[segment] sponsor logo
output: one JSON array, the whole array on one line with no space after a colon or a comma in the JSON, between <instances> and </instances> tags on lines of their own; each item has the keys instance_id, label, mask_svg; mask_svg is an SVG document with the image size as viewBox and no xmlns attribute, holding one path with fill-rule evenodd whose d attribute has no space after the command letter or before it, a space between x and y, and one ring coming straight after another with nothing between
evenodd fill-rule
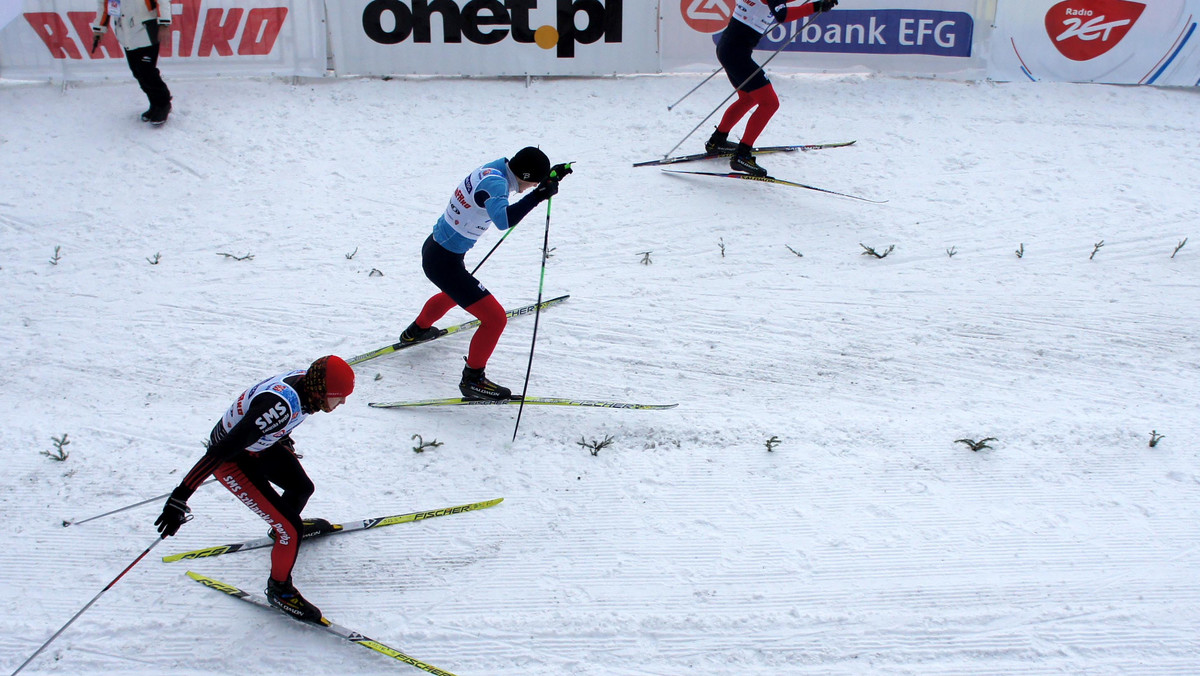
<instances>
[{"instance_id":1,"label":"sponsor logo","mask_svg":"<svg viewBox=\"0 0 1200 676\"><path fill-rule=\"evenodd\" d=\"M229 490L236 493L242 491L242 488L235 478L231 475L227 475L220 480Z\"/></svg>"},{"instance_id":2,"label":"sponsor logo","mask_svg":"<svg viewBox=\"0 0 1200 676\"><path fill-rule=\"evenodd\" d=\"M1069 0L1055 5L1045 14L1045 28L1052 42L1062 55L1073 61L1087 61L1103 55L1120 43L1140 17L1145 8L1146 4L1121 0Z\"/></svg>"},{"instance_id":3,"label":"sponsor logo","mask_svg":"<svg viewBox=\"0 0 1200 676\"><path fill-rule=\"evenodd\" d=\"M276 383L271 389L276 392L283 393L288 389L287 386L281 383Z\"/></svg>"},{"instance_id":4,"label":"sponsor logo","mask_svg":"<svg viewBox=\"0 0 1200 676\"><path fill-rule=\"evenodd\" d=\"M465 209L470 209L471 205L467 202L463 193L460 189L456 189L454 195L455 198L460 205ZM456 209L455 213L459 213Z\"/></svg>"},{"instance_id":5,"label":"sponsor logo","mask_svg":"<svg viewBox=\"0 0 1200 676\"><path fill-rule=\"evenodd\" d=\"M160 30L160 57L196 57L200 58L262 56L271 55L287 17L288 7L241 8L208 8L201 19L201 0L175 0L173 20L170 26ZM112 30L106 32L95 50L91 52L92 38L91 25L95 18L95 12L68 11L64 12L28 12L23 16L54 58L74 60L116 58L125 60L125 54Z\"/></svg>"},{"instance_id":6,"label":"sponsor logo","mask_svg":"<svg viewBox=\"0 0 1200 676\"><path fill-rule=\"evenodd\" d=\"M467 505L457 507L441 509L432 511L418 513L414 515L413 521L417 521L430 518L460 513L472 510L472 506Z\"/></svg>"},{"instance_id":7,"label":"sponsor logo","mask_svg":"<svg viewBox=\"0 0 1200 676\"><path fill-rule=\"evenodd\" d=\"M273 426L284 419L288 418L289 412L287 407L281 402L277 402L272 408L255 420L255 423L261 431L266 432Z\"/></svg>"},{"instance_id":8,"label":"sponsor logo","mask_svg":"<svg viewBox=\"0 0 1200 676\"><path fill-rule=\"evenodd\" d=\"M970 57L973 45L974 20L969 13L944 11L907 9L899 10L841 10L821 15L801 28L801 22L794 22L769 30L757 49L773 51L790 41L785 51L802 52L896 55L925 55L945 57Z\"/></svg>"},{"instance_id":9,"label":"sponsor logo","mask_svg":"<svg viewBox=\"0 0 1200 676\"><path fill-rule=\"evenodd\" d=\"M720 32L728 25L736 0L681 0L680 10L685 23L695 31L708 34Z\"/></svg>"},{"instance_id":10,"label":"sponsor logo","mask_svg":"<svg viewBox=\"0 0 1200 676\"><path fill-rule=\"evenodd\" d=\"M530 14L543 0L414 0L371 0L363 10L362 24L366 35L378 44L393 45L410 39L415 44L429 44L433 42L433 17L436 13L441 29L441 43L458 44L464 39L478 45L493 45L510 38L517 43L534 44L545 50L555 49L557 58L574 58L576 44L592 44L602 39L607 43L622 43L623 0L553 0L556 22L535 28L531 26Z\"/></svg>"}]
</instances>

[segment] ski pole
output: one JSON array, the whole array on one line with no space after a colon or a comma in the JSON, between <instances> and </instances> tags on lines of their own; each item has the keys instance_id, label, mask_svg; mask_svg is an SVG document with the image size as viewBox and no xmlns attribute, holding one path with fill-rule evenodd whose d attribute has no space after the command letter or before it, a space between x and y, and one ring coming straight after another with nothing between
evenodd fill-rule
<instances>
[{"instance_id":1,"label":"ski pole","mask_svg":"<svg viewBox=\"0 0 1200 676\"><path fill-rule=\"evenodd\" d=\"M106 592L110 589L127 573L138 563L158 544L166 537L157 538L131 563L67 622L11 674L15 676L34 659L100 598Z\"/></svg>"},{"instance_id":2,"label":"ski pole","mask_svg":"<svg viewBox=\"0 0 1200 676\"><path fill-rule=\"evenodd\" d=\"M513 441L515 442L523 410L524 400L527 393L528 385L531 372L543 294L548 248L548 240L552 202L552 196L547 201L547 209L544 238L538 294L535 309L535 317L528 364L513 435ZM565 167L570 168L572 163L567 163ZM553 171L550 178L555 178Z\"/></svg>"},{"instance_id":3,"label":"ski pole","mask_svg":"<svg viewBox=\"0 0 1200 676\"><path fill-rule=\"evenodd\" d=\"M150 503L162 500L172 495L169 493L156 497L152 498L98 515L77 521L72 521L64 519L62 523L63 527L68 527L74 525L78 525L135 508ZM205 485L217 480L215 479L210 479L199 485Z\"/></svg>"},{"instance_id":4,"label":"ski pole","mask_svg":"<svg viewBox=\"0 0 1200 676\"><path fill-rule=\"evenodd\" d=\"M668 157L677 149L694 133L731 99L747 84L762 71L766 66L798 37L817 15L812 13L804 22L791 38L783 44L730 94L663 156L664 159ZM775 24L766 31L771 30L779 24Z\"/></svg>"},{"instance_id":5,"label":"ski pole","mask_svg":"<svg viewBox=\"0 0 1200 676\"><path fill-rule=\"evenodd\" d=\"M723 66L717 69L700 83L687 92L686 94L674 103L667 107L668 111L672 111L674 107L678 105L689 96L700 88L724 69Z\"/></svg>"},{"instance_id":6,"label":"ski pole","mask_svg":"<svg viewBox=\"0 0 1200 676\"><path fill-rule=\"evenodd\" d=\"M492 248L480 261L472 271L470 275L474 275L483 264L509 235L513 231L514 227L509 227L501 238Z\"/></svg>"}]
</instances>

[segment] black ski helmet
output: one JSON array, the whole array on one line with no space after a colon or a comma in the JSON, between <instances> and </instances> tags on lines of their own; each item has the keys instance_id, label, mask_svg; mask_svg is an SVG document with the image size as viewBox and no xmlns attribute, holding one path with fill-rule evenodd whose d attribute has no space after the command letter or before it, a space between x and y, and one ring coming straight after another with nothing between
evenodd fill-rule
<instances>
[{"instance_id":1,"label":"black ski helmet","mask_svg":"<svg viewBox=\"0 0 1200 676\"><path fill-rule=\"evenodd\" d=\"M549 177L550 169L550 160L540 149L533 147L525 147L516 153L508 162L508 167L518 179L532 183L541 183Z\"/></svg>"}]
</instances>

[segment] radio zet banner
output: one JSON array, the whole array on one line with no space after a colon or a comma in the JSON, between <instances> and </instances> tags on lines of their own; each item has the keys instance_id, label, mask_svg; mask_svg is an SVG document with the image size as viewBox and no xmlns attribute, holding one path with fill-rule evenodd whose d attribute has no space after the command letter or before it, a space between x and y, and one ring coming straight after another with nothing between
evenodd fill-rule
<instances>
[{"instance_id":1,"label":"radio zet banner","mask_svg":"<svg viewBox=\"0 0 1200 676\"><path fill-rule=\"evenodd\" d=\"M782 47L783 51L772 66L803 64L805 70L867 68L887 72L959 72L983 67L974 48L980 41L975 16L986 3L973 0L913 0L907 3L845 2L834 10L817 16L807 23L800 21L775 27L766 34L757 49L764 53L759 62ZM664 16L664 62L676 67L690 60L704 59L715 62L715 45L730 19L736 0L663 0L677 6L678 21L671 22ZM669 35L676 30L691 34L690 38Z\"/></svg>"},{"instance_id":2,"label":"radio zet banner","mask_svg":"<svg viewBox=\"0 0 1200 676\"><path fill-rule=\"evenodd\" d=\"M329 30L335 65L339 75L429 74L468 75L590 75L658 71L656 2L639 0L339 0L328 3Z\"/></svg>"},{"instance_id":3,"label":"radio zet banner","mask_svg":"<svg viewBox=\"0 0 1200 676\"><path fill-rule=\"evenodd\" d=\"M1004 0L998 7L989 76L998 80L1036 80L1189 86L1200 86L1200 39L1196 34L1200 0L1156 0L1145 2L1126 0Z\"/></svg>"},{"instance_id":4,"label":"radio zet banner","mask_svg":"<svg viewBox=\"0 0 1200 676\"><path fill-rule=\"evenodd\" d=\"M326 45L319 4L289 0L172 0L172 22L160 48L160 68L170 74L217 75L231 73L321 76L326 70ZM108 30L93 52L91 27L97 8L96 0L25 0L22 13L0 31L0 76L13 79L61 79L130 78L124 53L113 32Z\"/></svg>"}]
</instances>

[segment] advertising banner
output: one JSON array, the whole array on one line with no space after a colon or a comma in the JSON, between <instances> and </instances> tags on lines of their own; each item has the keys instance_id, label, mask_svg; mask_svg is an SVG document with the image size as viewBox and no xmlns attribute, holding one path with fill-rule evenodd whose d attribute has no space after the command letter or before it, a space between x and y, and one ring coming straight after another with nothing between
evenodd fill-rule
<instances>
[{"instance_id":1,"label":"advertising banner","mask_svg":"<svg viewBox=\"0 0 1200 676\"><path fill-rule=\"evenodd\" d=\"M172 0L172 22L162 39L159 67L168 79L176 75L219 75L228 74L321 76L326 71L326 43L321 4L302 0ZM0 78L15 79L79 80L130 77L122 48L112 31L107 31L93 52L91 27L97 8L96 0L25 0L20 15L0 31Z\"/></svg>"},{"instance_id":2,"label":"advertising banner","mask_svg":"<svg viewBox=\"0 0 1200 676\"><path fill-rule=\"evenodd\" d=\"M1200 36L1195 35L1200 13L1200 0L1158 0L1143 2L1124 0L1001 0L997 12L997 26L993 39L989 77L998 80L1036 80L1189 86L1200 86Z\"/></svg>"},{"instance_id":3,"label":"advertising banner","mask_svg":"<svg viewBox=\"0 0 1200 676\"><path fill-rule=\"evenodd\" d=\"M488 76L553 75L592 75L657 72L659 68L657 36L658 0L424 0L328 0L327 9L334 67L339 75L422 74Z\"/></svg>"},{"instance_id":4,"label":"advertising banner","mask_svg":"<svg viewBox=\"0 0 1200 676\"><path fill-rule=\"evenodd\" d=\"M817 16L808 23L794 22L768 30L757 49L760 63L783 46L783 52L771 62L769 69L798 72L863 71L899 74L948 75L965 78L982 77L986 70L986 46L995 5L994 0L910 0L906 2L848 1L831 11ZM663 0L662 35L664 71L702 70L716 68L715 46L730 17L737 0Z\"/></svg>"}]
</instances>

